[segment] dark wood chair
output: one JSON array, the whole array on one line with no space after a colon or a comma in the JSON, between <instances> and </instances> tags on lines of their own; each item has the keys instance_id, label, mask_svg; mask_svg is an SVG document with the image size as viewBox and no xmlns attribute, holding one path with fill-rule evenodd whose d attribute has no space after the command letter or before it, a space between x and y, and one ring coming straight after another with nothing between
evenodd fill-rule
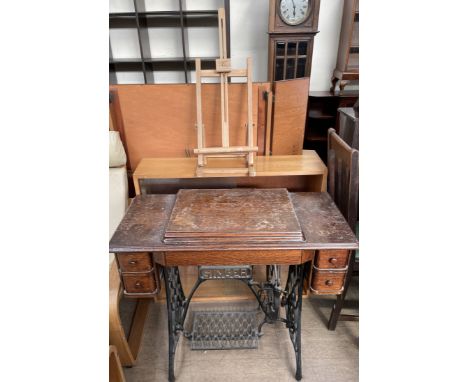
<instances>
[{"instance_id":1,"label":"dark wood chair","mask_svg":"<svg viewBox=\"0 0 468 382\"><path fill-rule=\"evenodd\" d=\"M328 132L328 191L343 215L354 232L356 233L358 218L359 173L358 172L359 165L358 160L359 151L349 146L341 137L337 135L335 130L330 128ZM356 252L352 251L348 264L349 268L345 282L342 294L337 296L337 300L332 310L328 325L328 330L335 330L338 319L356 320L358 316L341 315L341 311L356 263L355 258Z\"/></svg>"},{"instance_id":2,"label":"dark wood chair","mask_svg":"<svg viewBox=\"0 0 468 382\"><path fill-rule=\"evenodd\" d=\"M339 136L351 147L359 151L359 106L357 101L353 107L340 108L338 109L337 128Z\"/></svg>"}]
</instances>

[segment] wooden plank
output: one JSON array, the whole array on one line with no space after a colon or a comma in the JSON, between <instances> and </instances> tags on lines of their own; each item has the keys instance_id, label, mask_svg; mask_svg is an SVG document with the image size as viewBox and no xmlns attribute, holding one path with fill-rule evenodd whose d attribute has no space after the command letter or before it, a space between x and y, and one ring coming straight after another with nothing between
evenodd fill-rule
<instances>
[{"instance_id":1,"label":"wooden plank","mask_svg":"<svg viewBox=\"0 0 468 382\"><path fill-rule=\"evenodd\" d=\"M243 175L248 174L248 168L241 168L221 167L218 167L214 168L204 168L200 169L200 174L196 176L208 175L210 174L217 177L220 176L232 176Z\"/></svg>"},{"instance_id":2,"label":"wooden plank","mask_svg":"<svg viewBox=\"0 0 468 382\"><path fill-rule=\"evenodd\" d=\"M253 119L252 110L253 106L252 95L252 58L248 56L247 61L247 104L248 122L247 131L248 135L248 139L247 139L249 147L253 147L254 143L253 142L254 133L253 128ZM248 155L249 175L256 175L252 168L254 164L254 155L251 151Z\"/></svg>"},{"instance_id":3,"label":"wooden plank","mask_svg":"<svg viewBox=\"0 0 468 382\"><path fill-rule=\"evenodd\" d=\"M233 69L228 73L225 74L229 77L246 77L247 75L247 69ZM201 72L201 76L204 77L219 77L219 73L215 70L202 70Z\"/></svg>"},{"instance_id":4,"label":"wooden plank","mask_svg":"<svg viewBox=\"0 0 468 382\"><path fill-rule=\"evenodd\" d=\"M267 113L266 111L267 119L266 123L265 140L265 156L270 156L271 154L271 131L272 119L273 99L273 95L271 91L268 92L267 107Z\"/></svg>"},{"instance_id":5,"label":"wooden plank","mask_svg":"<svg viewBox=\"0 0 468 382\"><path fill-rule=\"evenodd\" d=\"M114 85L118 91L120 108L122 119L122 128L121 135L127 154L129 167L134 171L142 158L161 157L186 157L187 150L192 151L197 145L197 124L196 84L157 84L152 85ZM201 106L203 116L205 147L221 146L220 113L220 93L218 84L203 84L201 91L203 102ZM233 83L229 85L229 100L230 144L234 146L244 145L247 133L247 84ZM257 119L258 97L258 86L266 85L263 83L253 83L253 119ZM196 161L191 171L195 172ZM258 153L263 154L263 146Z\"/></svg>"},{"instance_id":6,"label":"wooden plank","mask_svg":"<svg viewBox=\"0 0 468 382\"><path fill-rule=\"evenodd\" d=\"M133 177L133 180L135 192L136 195L140 195L141 193L140 183L138 178Z\"/></svg>"},{"instance_id":7,"label":"wooden plank","mask_svg":"<svg viewBox=\"0 0 468 382\"><path fill-rule=\"evenodd\" d=\"M125 375L124 375L120 359L118 353L117 349L115 346L111 345L110 347L109 345L109 382L125 382Z\"/></svg>"},{"instance_id":8,"label":"wooden plank","mask_svg":"<svg viewBox=\"0 0 468 382\"><path fill-rule=\"evenodd\" d=\"M302 251L298 250L280 251L270 250L268 251L211 251L195 252L191 251L177 252L166 252L166 266L176 265L237 265L241 264L256 265L283 264L301 264Z\"/></svg>"},{"instance_id":9,"label":"wooden plank","mask_svg":"<svg viewBox=\"0 0 468 382\"><path fill-rule=\"evenodd\" d=\"M220 74L221 100L221 120L222 142L222 146L226 148L229 147L229 131L228 108L228 87L226 82L227 78L225 74Z\"/></svg>"},{"instance_id":10,"label":"wooden plank","mask_svg":"<svg viewBox=\"0 0 468 382\"><path fill-rule=\"evenodd\" d=\"M117 348L120 358L121 363L125 366L133 366L135 363L137 354L133 353L130 348L120 319L120 315L119 304L121 296L121 285L119 273L116 261L113 261L109 273L109 343Z\"/></svg>"},{"instance_id":11,"label":"wooden plank","mask_svg":"<svg viewBox=\"0 0 468 382\"><path fill-rule=\"evenodd\" d=\"M267 106L267 100L264 95L264 93L268 93L270 87L264 86L258 86L258 92L257 97L258 101L257 114L256 124L257 132L254 136L254 145L258 147L262 153L264 153L265 141L266 120Z\"/></svg>"},{"instance_id":12,"label":"wooden plank","mask_svg":"<svg viewBox=\"0 0 468 382\"><path fill-rule=\"evenodd\" d=\"M110 107L109 109L109 131L115 131L113 119L112 113Z\"/></svg>"},{"instance_id":13,"label":"wooden plank","mask_svg":"<svg viewBox=\"0 0 468 382\"><path fill-rule=\"evenodd\" d=\"M245 157L245 153L243 152L237 152L239 153L234 152L233 153L221 154L205 154L205 157L208 158L236 158L241 157L239 156Z\"/></svg>"},{"instance_id":14,"label":"wooden plank","mask_svg":"<svg viewBox=\"0 0 468 382\"><path fill-rule=\"evenodd\" d=\"M221 107L221 119L222 141L222 147L229 147L229 120L228 103L229 105L228 96L228 88L226 70L220 73ZM227 57L226 48L225 12L223 8L218 9L218 25L219 45L220 59L224 61Z\"/></svg>"},{"instance_id":15,"label":"wooden plank","mask_svg":"<svg viewBox=\"0 0 468 382\"><path fill-rule=\"evenodd\" d=\"M142 298L138 300L136 309L133 318L132 323L131 330L129 334L128 341L129 346L133 354L135 354L135 359L139 352L144 329L144 327L150 304L152 301L152 299Z\"/></svg>"},{"instance_id":16,"label":"wooden plank","mask_svg":"<svg viewBox=\"0 0 468 382\"><path fill-rule=\"evenodd\" d=\"M222 59L226 59L227 57L227 52L226 33L226 29L225 12L224 8L220 8L218 9L219 31L219 36L220 54Z\"/></svg>"},{"instance_id":17,"label":"wooden plank","mask_svg":"<svg viewBox=\"0 0 468 382\"><path fill-rule=\"evenodd\" d=\"M208 148L194 149L194 153L197 154L199 153L204 154L231 153L241 153L256 152L258 151L258 147L241 146L233 146L229 147L216 147Z\"/></svg>"},{"instance_id":18,"label":"wooden plank","mask_svg":"<svg viewBox=\"0 0 468 382\"><path fill-rule=\"evenodd\" d=\"M309 87L309 77L290 80L280 81L274 82L274 95L275 99L274 104L273 120L272 151L272 155L297 155L302 153L307 107Z\"/></svg>"},{"instance_id":19,"label":"wooden plank","mask_svg":"<svg viewBox=\"0 0 468 382\"><path fill-rule=\"evenodd\" d=\"M198 57L195 62L196 66L196 105L197 125L196 124L197 131L197 145L198 149L203 148L203 135L202 110L201 87L201 79L200 75L201 67L201 61ZM198 166L204 166L204 159L201 154L198 158Z\"/></svg>"},{"instance_id":20,"label":"wooden plank","mask_svg":"<svg viewBox=\"0 0 468 382\"><path fill-rule=\"evenodd\" d=\"M306 155L262 156L256 156L256 166L257 176L267 176L318 175L326 174L326 166L315 152L311 154ZM196 158L144 158L134 172L134 179L164 179L195 178L194 170L196 166ZM214 158L209 161L215 162L216 167L238 167L242 166L242 159L230 158L226 159L222 158Z\"/></svg>"},{"instance_id":21,"label":"wooden plank","mask_svg":"<svg viewBox=\"0 0 468 382\"><path fill-rule=\"evenodd\" d=\"M213 174L205 173L203 177L192 178L188 179L157 179L145 181L144 187L148 194L175 194L181 189L199 188L204 189L209 188L213 189L228 188L285 188L292 192L321 192L321 175L315 175L267 176L256 176L254 177L246 176L248 169L244 168L242 173L229 176L220 177L219 174Z\"/></svg>"}]
</instances>

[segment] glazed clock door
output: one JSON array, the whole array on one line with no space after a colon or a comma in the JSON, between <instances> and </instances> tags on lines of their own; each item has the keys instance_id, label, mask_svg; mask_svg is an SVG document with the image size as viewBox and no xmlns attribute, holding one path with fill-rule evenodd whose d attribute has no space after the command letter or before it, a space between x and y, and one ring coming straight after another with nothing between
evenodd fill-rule
<instances>
[{"instance_id":1,"label":"glazed clock door","mask_svg":"<svg viewBox=\"0 0 468 382\"><path fill-rule=\"evenodd\" d=\"M271 77L274 81L306 77L310 76L310 62L311 56L309 53L312 49L312 45L313 41L311 37L304 36L304 37L299 36L294 38L288 37L280 37L272 38L270 49L272 49L274 59L272 68L273 74Z\"/></svg>"}]
</instances>

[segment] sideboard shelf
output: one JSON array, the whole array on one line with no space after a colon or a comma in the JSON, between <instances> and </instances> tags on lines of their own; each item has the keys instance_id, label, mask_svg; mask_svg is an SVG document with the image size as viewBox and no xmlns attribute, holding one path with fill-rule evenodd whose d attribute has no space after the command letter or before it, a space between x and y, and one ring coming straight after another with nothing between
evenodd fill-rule
<instances>
[{"instance_id":1,"label":"sideboard shelf","mask_svg":"<svg viewBox=\"0 0 468 382\"><path fill-rule=\"evenodd\" d=\"M194 82L195 57L190 55L189 42L189 28L218 28L218 9L186 9L184 0L176 1L178 9L170 10L146 10L144 1L133 0L133 11L109 12L109 27L111 31L119 29L129 31L133 35L138 46L132 56L118 56L114 54L121 47L118 40L112 38L111 32L109 44L109 80L110 84L138 83L142 84L161 83L158 72L180 72L182 76L177 76L179 80L170 81L187 83ZM155 28L164 28L179 29L178 34L180 38L177 50L181 51L178 56L164 56L165 52L158 52L151 49L152 39L148 30ZM224 7L226 14L227 53L230 58L230 0L218 0L218 7ZM215 56L201 56L202 69L215 69ZM126 72L131 72L138 75L139 79L130 81L123 79L118 80L119 75Z\"/></svg>"}]
</instances>

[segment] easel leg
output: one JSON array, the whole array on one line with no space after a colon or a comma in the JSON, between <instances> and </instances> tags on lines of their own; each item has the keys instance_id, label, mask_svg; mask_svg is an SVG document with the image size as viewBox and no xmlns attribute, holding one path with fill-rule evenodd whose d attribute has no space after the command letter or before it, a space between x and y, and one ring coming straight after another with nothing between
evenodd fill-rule
<instances>
[{"instance_id":1,"label":"easel leg","mask_svg":"<svg viewBox=\"0 0 468 382\"><path fill-rule=\"evenodd\" d=\"M302 300L302 294L304 274L304 264L289 266L288 279L286 285L287 297L285 307L286 308L287 326L289 329L290 336L294 349L296 357L296 373L295 377L298 381L302 379L301 341L301 322Z\"/></svg>"}]
</instances>

